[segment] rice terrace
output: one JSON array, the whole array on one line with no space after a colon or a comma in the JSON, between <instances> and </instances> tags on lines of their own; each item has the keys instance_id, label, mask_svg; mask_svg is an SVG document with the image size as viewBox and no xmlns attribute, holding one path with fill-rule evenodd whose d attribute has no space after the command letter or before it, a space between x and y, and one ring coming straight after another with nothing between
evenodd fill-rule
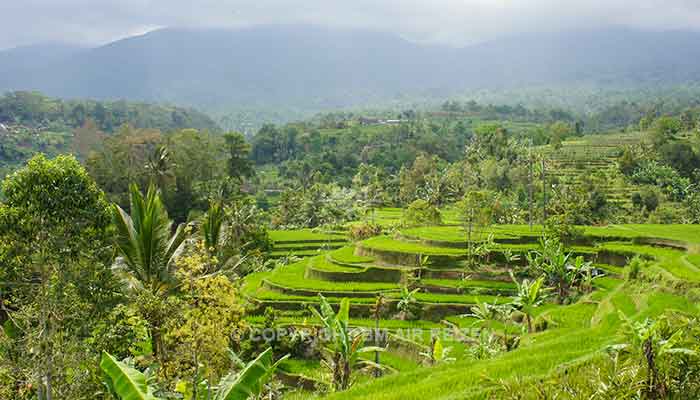
<instances>
[{"instance_id":1,"label":"rice terrace","mask_svg":"<svg viewBox=\"0 0 700 400\"><path fill-rule=\"evenodd\" d=\"M0 400L700 400L700 60L700 6L691 1L502 0L328 1L103 1L36 0L0 3L0 265Z\"/></svg>"}]
</instances>

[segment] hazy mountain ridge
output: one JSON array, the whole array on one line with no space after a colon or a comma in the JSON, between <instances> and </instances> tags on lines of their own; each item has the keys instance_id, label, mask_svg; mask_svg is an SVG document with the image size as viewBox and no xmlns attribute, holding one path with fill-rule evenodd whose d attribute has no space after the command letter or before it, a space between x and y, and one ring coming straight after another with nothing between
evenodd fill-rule
<instances>
[{"instance_id":1,"label":"hazy mountain ridge","mask_svg":"<svg viewBox=\"0 0 700 400\"><path fill-rule=\"evenodd\" d=\"M614 29L600 31L520 35L462 48L414 44L395 35L368 31L330 29L307 26L262 26L235 31L164 29L90 49L73 48L55 52L38 46L34 52L0 51L0 90L35 89L59 97L117 98L173 102L208 108L226 105L267 106L293 105L300 108L336 108L395 98L402 95L448 96L478 89L506 89L532 85L563 85L585 82L603 86L676 84L700 79L700 34L689 32L655 32ZM21 69L6 66L25 65Z\"/></svg>"}]
</instances>

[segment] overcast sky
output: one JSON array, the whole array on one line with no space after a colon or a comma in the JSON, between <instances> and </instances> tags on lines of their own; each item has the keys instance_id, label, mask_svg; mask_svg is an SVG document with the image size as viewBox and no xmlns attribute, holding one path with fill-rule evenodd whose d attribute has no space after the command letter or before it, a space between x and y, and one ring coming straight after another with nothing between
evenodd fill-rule
<instances>
[{"instance_id":1,"label":"overcast sky","mask_svg":"<svg viewBox=\"0 0 700 400\"><path fill-rule=\"evenodd\" d=\"M0 0L0 49L49 41L96 45L163 27L233 27L277 23L309 23L330 26L366 28L393 32L413 41L463 45L519 32L591 28L614 25L662 30L673 29L700 29L700 0L342 0L60 0Z\"/></svg>"}]
</instances>

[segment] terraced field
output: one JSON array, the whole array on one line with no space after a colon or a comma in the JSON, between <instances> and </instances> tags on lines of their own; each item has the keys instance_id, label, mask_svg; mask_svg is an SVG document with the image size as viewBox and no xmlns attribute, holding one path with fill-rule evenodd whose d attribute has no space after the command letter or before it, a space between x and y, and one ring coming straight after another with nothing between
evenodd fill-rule
<instances>
[{"instance_id":1,"label":"terraced field","mask_svg":"<svg viewBox=\"0 0 700 400\"><path fill-rule=\"evenodd\" d=\"M599 187L608 195L609 202L626 209L631 206L630 194L634 191L634 187L626 183L617 169L617 160L625 146L639 144L641 140L641 132L601 135L593 135L566 141L562 143L562 148L556 150L549 146L545 146L539 149L547 161L547 174L552 182L556 182L560 184L579 185L590 179L597 179Z\"/></svg>"},{"instance_id":2,"label":"terraced field","mask_svg":"<svg viewBox=\"0 0 700 400\"><path fill-rule=\"evenodd\" d=\"M270 255L274 258L280 258L292 255L299 257L305 257L314 256L324 252L342 247L347 241L347 237L342 233L330 232L324 232L316 230L306 229L293 231L275 230L270 231L270 237L274 243L273 251Z\"/></svg>"},{"instance_id":3,"label":"terraced field","mask_svg":"<svg viewBox=\"0 0 700 400\"><path fill-rule=\"evenodd\" d=\"M467 354L473 344L456 334L446 340L458 362L436 369L418 368L424 363L418 354L426 350L435 329L472 328L475 322L470 310L477 303L509 303L516 289L507 272L523 261L526 253L537 248L541 227L515 226L496 226L491 229L495 242L486 254L481 255L478 268L467 268L464 232L460 226L423 227L403 230L392 236L380 236L350 244L333 235L335 249L315 254L296 263L246 277L242 291L250 301L252 310L249 322L259 324L267 306L278 310L279 325L310 326L319 324L307 309L316 305L320 293L337 305L343 297L351 299L351 325L363 329L373 328L372 307L378 294L385 296L387 307L378 326L392 335L408 330L419 331L418 335L408 339L390 336L385 362L395 370L409 373L395 374L375 382L370 376L360 375L354 388L331 398L392 399L431 399L435 393L445 393L446 398L483 398L493 389L484 384L483 377L512 379L514 372L534 380L566 366L596 356L606 344L613 344L620 329L619 310L633 319L656 315L665 309L697 310L694 302L672 290L697 292L700 287L700 257L693 252L700 237L700 225L615 225L604 227L585 227L585 240L568 249L592 261L606 276L595 280L595 290L571 305L547 304L539 309L537 318L549 320L549 328L543 332L523 335L520 348L490 360L474 363ZM402 287L409 283L420 290L415 297L419 310L416 320L397 319ZM628 260L637 255L649 261L642 272L647 282L639 286L626 284L623 278ZM317 238L314 233L275 233L278 239L285 238L286 249L294 250L292 237L310 235L307 239L320 243L330 237ZM519 324L500 325L501 332L521 329ZM451 388L448 393L437 387L433 380ZM652 288L656 285L677 289L659 291ZM313 375L319 373L319 366L303 373ZM465 379L453 380L457 371ZM298 398L307 398L310 394L301 392Z\"/></svg>"}]
</instances>

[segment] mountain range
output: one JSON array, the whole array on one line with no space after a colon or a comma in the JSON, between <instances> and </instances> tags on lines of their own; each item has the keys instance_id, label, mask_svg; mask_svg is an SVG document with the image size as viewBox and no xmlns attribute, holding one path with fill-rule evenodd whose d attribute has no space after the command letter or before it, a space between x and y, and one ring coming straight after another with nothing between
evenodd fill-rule
<instances>
[{"instance_id":1,"label":"mountain range","mask_svg":"<svg viewBox=\"0 0 700 400\"><path fill-rule=\"evenodd\" d=\"M335 29L301 25L282 25L230 30L163 29L92 48L55 44L46 44L0 51L0 90L38 90L52 96L73 98L124 99L178 103L206 108L226 106L294 106L300 108L328 109L414 96L449 96L474 90L507 89L537 85L593 84L603 87L620 86L670 85L700 81L700 33L687 31L656 32L616 28L600 30L518 35L460 48L414 43L393 34L364 30Z\"/></svg>"}]
</instances>

